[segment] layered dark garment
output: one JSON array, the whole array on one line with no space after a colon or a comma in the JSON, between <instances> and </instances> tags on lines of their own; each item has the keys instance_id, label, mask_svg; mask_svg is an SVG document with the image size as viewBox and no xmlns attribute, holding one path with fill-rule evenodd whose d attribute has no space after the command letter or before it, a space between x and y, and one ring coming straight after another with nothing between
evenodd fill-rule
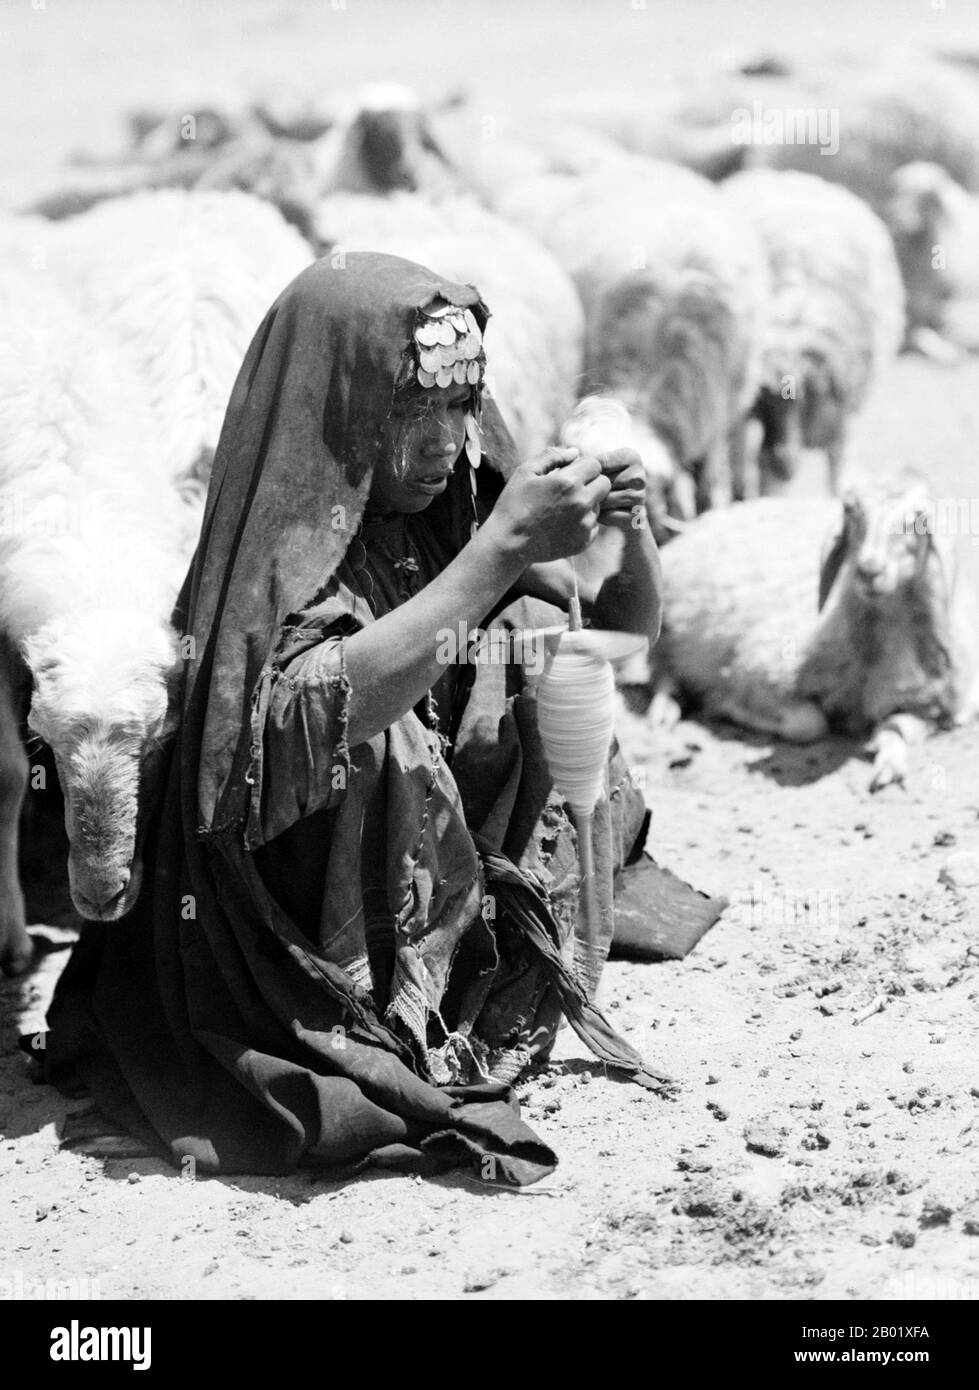
<instances>
[{"instance_id":1,"label":"layered dark garment","mask_svg":"<svg viewBox=\"0 0 979 1390\"><path fill-rule=\"evenodd\" d=\"M417 317L439 300L471 308L483 329L488 315L476 292L396 258L364 255L315 263L284 291L261 325L238 376L218 447L199 548L178 605L178 626L192 641L181 696L181 720L146 841L145 888L132 915L118 924L87 926L51 1003L45 1057L46 1074L61 1085L85 1088L110 1120L181 1165L190 1157L201 1172L285 1173L301 1162L325 1165L424 1154L442 1163L477 1163L482 1176L522 1184L551 1171L555 1156L521 1121L509 1084L523 1066L550 1048L562 1011L603 1060L648 1086L662 1083L591 1007L580 979L596 979L602 960L576 955L577 873L573 829L549 782L537 739L532 678L516 663L459 664L419 707L358 748L347 746L344 641L435 575L468 540L474 507L468 462L461 457L449 489L418 518L396 518L386 534L361 523L373 469ZM609 794L595 812L598 889L606 948L612 932L612 877L645 828L643 801L613 758ZM488 396L477 402L485 458L476 510L484 514L516 460L508 434ZM525 601L489 617L501 632L554 621L554 611Z\"/></svg>"}]
</instances>

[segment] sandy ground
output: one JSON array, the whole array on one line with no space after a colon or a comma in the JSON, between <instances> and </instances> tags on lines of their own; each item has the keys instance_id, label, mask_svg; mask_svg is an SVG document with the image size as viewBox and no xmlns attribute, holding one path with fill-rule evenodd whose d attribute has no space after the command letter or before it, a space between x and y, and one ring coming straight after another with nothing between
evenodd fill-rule
<instances>
[{"instance_id":1,"label":"sandy ground","mask_svg":"<svg viewBox=\"0 0 979 1390\"><path fill-rule=\"evenodd\" d=\"M460 1174L430 1182L379 1171L346 1183L305 1175L274 1182L262 1179L188 1180L151 1160L102 1162L58 1149L57 1126L70 1106L49 1088L33 1085L15 1038L38 1027L64 953L49 955L29 980L0 985L0 1295L49 1279L109 1298L772 1298L976 1298L979 1294L979 1067L976 1046L979 886L968 886L965 858L979 846L979 728L937 736L916 754L908 788L868 795L869 766L854 747L837 742L797 751L686 722L668 745L651 746L634 723L623 729L628 750L645 765L656 855L700 887L729 895L733 906L686 962L660 966L612 965L602 988L616 1026L683 1082L672 1103L607 1078L566 1029L549 1068L520 1087L528 1119L561 1155L557 1173L531 1190L511 1193ZM870 406L856 442L864 460L883 469L915 462L950 497L978 493L979 364L950 370L903 358ZM13 32L58 18L55 0L45 14L14 14ZM737 7L757 30L772 6ZM66 108L43 119L66 140ZM964 538L963 561L975 568L979 550ZM41 51L27 72L51 78ZM126 100L138 79L120 70Z\"/></svg>"}]
</instances>

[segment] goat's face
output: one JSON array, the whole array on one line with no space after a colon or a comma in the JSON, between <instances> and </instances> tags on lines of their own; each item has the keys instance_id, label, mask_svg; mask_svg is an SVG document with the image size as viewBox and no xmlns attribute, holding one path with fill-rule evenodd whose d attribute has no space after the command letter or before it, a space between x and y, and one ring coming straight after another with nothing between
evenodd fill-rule
<instances>
[{"instance_id":1,"label":"goat's face","mask_svg":"<svg viewBox=\"0 0 979 1390\"><path fill-rule=\"evenodd\" d=\"M34 692L28 724L52 749L65 800L65 818L69 844L69 884L75 908L86 919L109 921L122 917L134 906L140 890L142 871L139 842L141 786L154 766L168 730L168 696L176 676L171 643L160 625L137 633L67 633L34 667Z\"/></svg>"},{"instance_id":2,"label":"goat's face","mask_svg":"<svg viewBox=\"0 0 979 1390\"><path fill-rule=\"evenodd\" d=\"M888 600L911 584L926 563L931 543L929 510L926 498L915 489L903 495L870 505L855 494L848 494L844 500L843 544L851 567L854 593L865 603L877 604Z\"/></svg>"}]
</instances>

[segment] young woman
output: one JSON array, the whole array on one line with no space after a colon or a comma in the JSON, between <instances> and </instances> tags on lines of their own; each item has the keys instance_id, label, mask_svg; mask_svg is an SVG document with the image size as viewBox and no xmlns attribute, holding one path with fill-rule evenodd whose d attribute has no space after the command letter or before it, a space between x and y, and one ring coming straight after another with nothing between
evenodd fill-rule
<instances>
[{"instance_id":1,"label":"young woman","mask_svg":"<svg viewBox=\"0 0 979 1390\"><path fill-rule=\"evenodd\" d=\"M486 309L475 291L393 257L351 254L342 265L323 259L299 276L270 310L245 359L225 418L197 555L177 609L188 653L165 790L146 828L146 887L132 916L117 925L88 924L52 1002L44 1061L53 1080L89 1091L103 1116L176 1162L210 1172L284 1172L301 1163L399 1162L474 1163L501 1182L526 1183L550 1171L555 1157L519 1119L508 1084L552 1043L563 1012L602 1058L648 1085L662 1084L588 1003L613 932L613 875L643 852L646 808L617 756L594 821L603 936L596 956L575 939L578 878L573 828L550 783L537 738L529 648L507 648L507 637L557 621L572 592L570 557L609 524L625 534L623 567L585 604L594 625L658 634L658 558L641 516L644 473L628 450L600 461L556 448L521 464L483 382ZM500 637L476 663L467 636L488 630Z\"/></svg>"}]
</instances>

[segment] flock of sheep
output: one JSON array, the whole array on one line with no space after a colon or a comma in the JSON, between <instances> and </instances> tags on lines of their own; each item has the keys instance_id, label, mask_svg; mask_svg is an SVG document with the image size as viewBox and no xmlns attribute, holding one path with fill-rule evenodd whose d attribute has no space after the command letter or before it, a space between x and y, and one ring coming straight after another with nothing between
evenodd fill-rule
<instances>
[{"instance_id":1,"label":"flock of sheep","mask_svg":"<svg viewBox=\"0 0 979 1390\"><path fill-rule=\"evenodd\" d=\"M0 968L15 974L31 957L17 872L18 822L31 769L22 739L25 728L50 746L64 797L72 900L83 917L111 921L127 912L139 890L139 783L167 737L182 651L169 614L196 541L211 460L236 370L268 304L315 255L382 249L479 286L493 312L487 342L491 387L525 457L557 439L597 451L632 443L647 465L650 522L663 547L666 620L649 683L652 721L671 722L685 703L792 740L816 739L832 727L872 741L875 787L904 777L908 743L971 712L971 641L978 632L943 541L927 524L933 500L919 477L898 489L854 472L845 456L848 426L881 372L904 345L945 360L968 348L979 185L979 75L936 58L895 56L861 69L843 60L831 72L792 72L770 61L715 75L706 89L647 100L614 95L547 113L514 136L456 101L428 111L403 89L375 88L340 108L133 116L129 147L114 158L79 160L29 207L0 214ZM825 158L809 143L734 141L731 112L819 107L840 112L839 152ZM797 471L804 448L826 454L826 499L814 505L772 495ZM934 247L957 248L936 267ZM835 499L846 473L855 485Z\"/></svg>"}]
</instances>

